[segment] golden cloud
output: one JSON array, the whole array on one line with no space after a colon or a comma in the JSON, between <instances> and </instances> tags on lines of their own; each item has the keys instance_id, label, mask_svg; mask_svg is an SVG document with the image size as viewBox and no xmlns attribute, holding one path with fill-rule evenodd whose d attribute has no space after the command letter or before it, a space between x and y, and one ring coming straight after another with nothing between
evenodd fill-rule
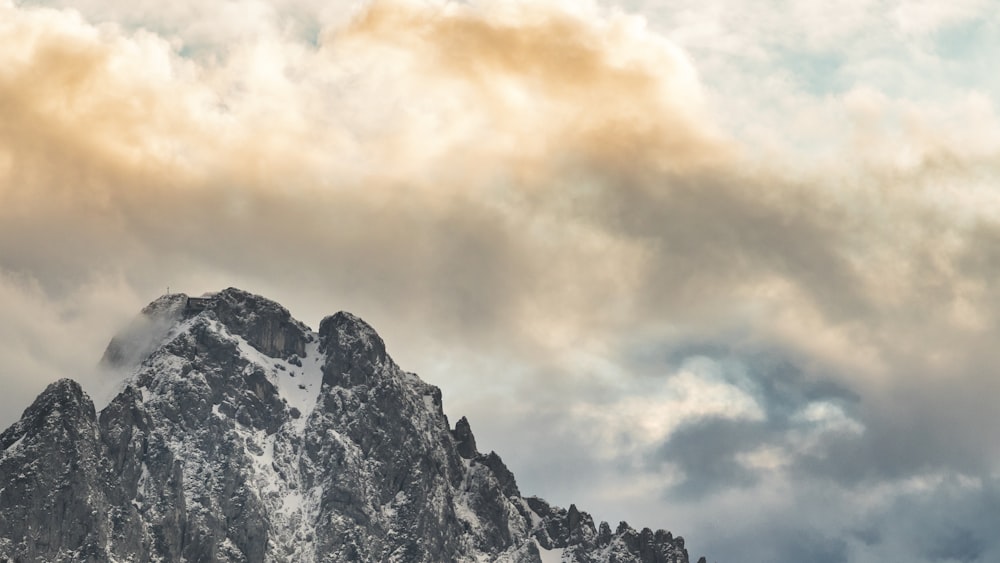
<instances>
[{"instance_id":1,"label":"golden cloud","mask_svg":"<svg viewBox=\"0 0 1000 563\"><path fill-rule=\"evenodd\" d=\"M955 263L967 248L964 230L953 233L959 241L933 245L927 227L943 216L890 191L869 190L899 177L868 175L854 185L789 181L782 161L748 164L738 143L720 132L691 62L678 47L644 27L640 18L588 7L573 11L547 3L420 4L378 0L312 45L276 33L239 41L213 56L184 57L177 45L153 33L88 23L73 12L0 5L0 245L0 268L33 277L52 292L99 274L125 277L142 292L157 290L183 270L193 279L251 279L327 292L404 319L437 318L440 330L457 338L516 341L533 353L572 356L582 343L591 352L613 354L617 331L630 326L741 324L814 358L831 358L864 348L863 366L883 366L907 349L892 342L902 332L918 334L902 312L942 296L946 306L926 305L929 317L963 330L996 324L976 312L993 295ZM850 199L873 193L889 202L882 214ZM825 337L807 343L799 326Z\"/></svg>"}]
</instances>

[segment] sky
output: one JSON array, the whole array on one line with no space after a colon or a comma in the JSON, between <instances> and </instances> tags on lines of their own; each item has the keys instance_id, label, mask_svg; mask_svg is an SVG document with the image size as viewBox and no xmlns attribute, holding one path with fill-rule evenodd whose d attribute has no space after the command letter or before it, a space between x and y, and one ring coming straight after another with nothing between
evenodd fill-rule
<instances>
[{"instance_id":1,"label":"sky","mask_svg":"<svg viewBox=\"0 0 1000 563\"><path fill-rule=\"evenodd\" d=\"M995 408L1000 382L1000 138L1000 11L996 2L972 0L727 1L715 0L566 0L441 2L436 0L0 1L0 427L12 423L47 383L66 376L98 387L97 363L110 337L167 288L193 295L234 286L273 298L310 326L340 309L360 315L380 332L396 362L442 388L449 417L468 416L481 449L497 451L518 478L521 491L589 511L597 519L668 530L685 537L692 553L720 562L983 562L1000 560L1000 409Z\"/></svg>"}]
</instances>

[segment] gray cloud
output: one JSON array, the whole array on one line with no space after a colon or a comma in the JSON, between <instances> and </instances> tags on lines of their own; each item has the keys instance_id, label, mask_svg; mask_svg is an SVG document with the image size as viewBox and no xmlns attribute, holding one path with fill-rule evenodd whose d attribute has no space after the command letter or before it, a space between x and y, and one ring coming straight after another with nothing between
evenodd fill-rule
<instances>
[{"instance_id":1,"label":"gray cloud","mask_svg":"<svg viewBox=\"0 0 1000 563\"><path fill-rule=\"evenodd\" d=\"M676 460L684 473L684 481L670 489L670 497L682 499L696 499L732 487L746 487L757 482L756 471L746 467L736 459L738 455L759 446L765 439L765 431L759 425L749 425L744 421L711 419L704 421L685 425L673 433L659 454L665 460Z\"/></svg>"},{"instance_id":2,"label":"gray cloud","mask_svg":"<svg viewBox=\"0 0 1000 563\"><path fill-rule=\"evenodd\" d=\"M876 553L894 560L988 560L996 549L977 522L996 522L993 506L965 492L947 500L959 515L954 522L932 521L926 543L905 525L932 502L904 487L931 477L981 479L994 473L1000 452L981 432L1000 423L990 398L997 394L997 224L976 185L995 176L997 160L980 142L916 118L904 139L872 128L880 116L906 113L878 95L855 92L829 102L856 112L856 143L835 153L846 172L781 152L767 160L723 129L719 100L708 95L688 54L629 15L595 6L420 5L390 1L350 7L255 3L219 31L205 25L230 9L171 4L157 25L144 20L142 3L89 2L82 14L9 5L0 10L0 208L0 375L8 391L0 401L3 423L10 423L47 381L66 375L94 379L90 371L113 332L166 287L195 294L234 284L275 298L313 326L326 313L350 308L380 329L401 364L444 386L448 413L470 414L482 447L497 449L522 480L522 489L594 509L596 517L670 527L721 560L867 561ZM865 498L878 498L859 533L852 514ZM885 147L903 144L918 163L901 167ZM950 201L938 186L970 186ZM738 546L769 537L752 555ZM730 525L759 511L759 524Z\"/></svg>"},{"instance_id":3,"label":"gray cloud","mask_svg":"<svg viewBox=\"0 0 1000 563\"><path fill-rule=\"evenodd\" d=\"M775 551L778 559L792 561L809 561L821 563L842 563L848 561L847 543L840 537L825 537L813 530L799 530L779 539L781 543Z\"/></svg>"},{"instance_id":4,"label":"gray cloud","mask_svg":"<svg viewBox=\"0 0 1000 563\"><path fill-rule=\"evenodd\" d=\"M839 462L852 467L860 458L863 465L871 462L866 456L842 460L838 447L849 448L868 439L864 433L859 435L858 428L869 422L861 417L860 397L835 381L807 374L776 352L740 352L727 349L723 343L713 345L701 343L678 346L665 354L666 366L678 371L689 357L709 358L723 366L720 373L725 381L744 390L762 408L762 416L756 420L731 419L726 413L683 422L652 455L654 465L672 461L684 474L683 480L669 488L669 497L695 499L733 487L744 488L756 484L762 475L775 470L770 465L756 466L745 457L757 451L778 450L783 459L779 464L789 464L804 477L829 476L832 467L839 467Z\"/></svg>"}]
</instances>

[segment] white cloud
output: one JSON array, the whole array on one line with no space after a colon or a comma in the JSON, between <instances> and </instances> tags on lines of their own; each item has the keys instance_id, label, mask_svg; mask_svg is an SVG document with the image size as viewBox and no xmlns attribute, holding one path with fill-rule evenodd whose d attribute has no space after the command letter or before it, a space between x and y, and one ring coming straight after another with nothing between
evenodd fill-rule
<instances>
[{"instance_id":1,"label":"white cloud","mask_svg":"<svg viewBox=\"0 0 1000 563\"><path fill-rule=\"evenodd\" d=\"M647 380L622 379L614 392L619 398L610 402L578 403L572 406L568 413L580 426L592 429L590 433L596 441L597 454L607 459L620 459L639 454L643 454L665 442L680 425L699 421L708 418L720 418L730 420L762 421L766 413L748 388L729 381L733 374L723 372L733 366L724 366L706 358L692 358L676 373Z\"/></svg>"},{"instance_id":2,"label":"white cloud","mask_svg":"<svg viewBox=\"0 0 1000 563\"><path fill-rule=\"evenodd\" d=\"M642 15L597 3L244 2L159 4L89 0L64 11L0 4L0 194L0 369L12 418L48 379L87 371L116 327L167 285L194 293L235 284L277 298L310 323L341 307L359 312L381 330L402 364L445 386L449 413L477 410L481 445L507 443L538 493L574 483L532 465L529 431L556 462L596 481L594 503L621 512L627 503L654 520L671 510L677 527L722 547L788 524L787 514L807 513L837 533L850 531L850 511L867 493L926 475L996 470L998 453L979 443L979 429L998 423L988 398L995 395L997 234L998 91L989 45L974 45L968 58L940 53L934 33L979 20L984 3L800 3L640 2ZM629 353L652 334L664 349L691 342L724 348L735 358L765 349L788 360L805 381L859 395L857 409L809 396L789 418L800 429L779 428L735 459L743 468L767 474L763 481L672 507L655 494L686 477L676 465L648 466L647 457L680 429L715 418L761 428L781 417L764 392L777 376L705 357L678 367L659 356L637 362ZM870 481L841 485L819 475L795 475L795 455L820 454L840 435L872 448L856 450ZM760 505L766 518L718 540L720 515L742 513ZM876 448L920 437L921 450L904 449L910 468L884 462ZM611 493L624 474L635 486ZM931 480L920 493L947 486Z\"/></svg>"},{"instance_id":3,"label":"white cloud","mask_svg":"<svg viewBox=\"0 0 1000 563\"><path fill-rule=\"evenodd\" d=\"M939 2L932 0L908 0L899 2L891 10L891 18L905 34L929 34L949 26L954 26L977 19L993 16L993 7L987 0L966 0L946 2Z\"/></svg>"}]
</instances>

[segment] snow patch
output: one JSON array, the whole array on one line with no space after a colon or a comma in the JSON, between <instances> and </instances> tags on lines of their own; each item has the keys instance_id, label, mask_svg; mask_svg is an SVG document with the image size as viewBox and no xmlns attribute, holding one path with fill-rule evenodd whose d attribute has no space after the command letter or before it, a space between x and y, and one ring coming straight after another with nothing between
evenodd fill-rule
<instances>
[{"instance_id":1,"label":"snow patch","mask_svg":"<svg viewBox=\"0 0 1000 563\"><path fill-rule=\"evenodd\" d=\"M225 338L235 342L242 357L252 365L263 370L289 408L297 409L300 415L297 419L291 419L290 423L296 434L301 435L304 431L307 420L316 406L322 385L323 376L318 334L312 332L308 333L310 340L305 347L305 361L300 361L302 367L282 359L276 359L262 353L240 336L231 334L225 327L215 321L211 321L214 329Z\"/></svg>"},{"instance_id":2,"label":"snow patch","mask_svg":"<svg viewBox=\"0 0 1000 563\"><path fill-rule=\"evenodd\" d=\"M275 373L276 385L280 395L287 403L289 407L297 409L300 413L299 419L292 419L292 424L298 434L302 434L308 419L317 403L322 384L323 374L320 359L318 334L311 334L313 341L306 344L305 356L314 360L302 362L301 367L286 363L286 370Z\"/></svg>"},{"instance_id":3,"label":"snow patch","mask_svg":"<svg viewBox=\"0 0 1000 563\"><path fill-rule=\"evenodd\" d=\"M525 499L518 497L516 500L527 514L529 515L531 528L533 530L541 528L543 524L543 520L530 506Z\"/></svg>"},{"instance_id":4,"label":"snow patch","mask_svg":"<svg viewBox=\"0 0 1000 563\"><path fill-rule=\"evenodd\" d=\"M556 548L549 550L546 549L536 542L542 563L559 563L563 560L564 548Z\"/></svg>"},{"instance_id":5,"label":"snow patch","mask_svg":"<svg viewBox=\"0 0 1000 563\"><path fill-rule=\"evenodd\" d=\"M474 473L478 470L479 466L474 466L471 460L461 459L465 468L463 481L460 487L460 493L455 497L454 508L456 516L461 520L468 524L474 535L481 535L483 526L478 516L471 506L470 501L472 500L471 485L470 481L474 478Z\"/></svg>"},{"instance_id":6,"label":"snow patch","mask_svg":"<svg viewBox=\"0 0 1000 563\"><path fill-rule=\"evenodd\" d=\"M28 433L25 433L2 452L0 452L0 460L8 456L13 455L18 451Z\"/></svg>"},{"instance_id":7,"label":"snow patch","mask_svg":"<svg viewBox=\"0 0 1000 563\"><path fill-rule=\"evenodd\" d=\"M429 395L423 395L423 401L428 412L433 413L437 411L437 407L433 397Z\"/></svg>"}]
</instances>

